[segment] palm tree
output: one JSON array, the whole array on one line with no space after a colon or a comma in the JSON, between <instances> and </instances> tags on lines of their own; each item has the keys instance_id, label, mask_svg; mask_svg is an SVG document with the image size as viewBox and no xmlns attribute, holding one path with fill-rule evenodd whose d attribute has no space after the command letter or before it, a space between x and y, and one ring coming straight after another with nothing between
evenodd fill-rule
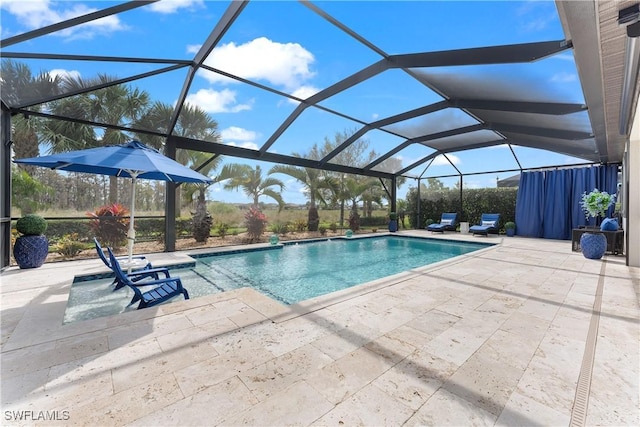
<instances>
[{"instance_id":1,"label":"palm tree","mask_svg":"<svg viewBox=\"0 0 640 427\"><path fill-rule=\"evenodd\" d=\"M13 104L25 104L45 99L58 94L60 90L60 77L52 77L49 73L43 72L36 76L33 75L28 65L8 59L2 61L1 69L3 98L7 99ZM38 135L42 127L42 121L36 118L29 118L22 115L17 115L12 118L12 132L13 150L16 158L35 157L39 156L39 140ZM19 168L33 172L35 166L19 165ZM42 105L37 105L29 108L36 111L42 111Z\"/></svg>"},{"instance_id":2,"label":"palm tree","mask_svg":"<svg viewBox=\"0 0 640 427\"><path fill-rule=\"evenodd\" d=\"M284 206L284 202L280 193L270 187L279 186L281 192L285 187L283 182L273 177L268 177L263 179L261 167L258 164L255 169L248 165L233 165L234 170L237 174L228 181L223 187L227 190L232 190L241 188L245 194L253 199L253 206L257 208L260 196L265 196L270 197L278 203L280 211Z\"/></svg>"},{"instance_id":3,"label":"palm tree","mask_svg":"<svg viewBox=\"0 0 640 427\"><path fill-rule=\"evenodd\" d=\"M121 84L111 86L53 102L51 107L53 114L125 127L129 127L140 119L147 110L149 102L149 96L147 92ZM71 149L80 149L124 143L132 137L119 129L107 128L99 138L94 128L88 125L69 121L65 122L54 120L49 123L45 138L51 145L51 152L62 152ZM62 90L68 92L85 90L95 86L110 83L114 78L100 73L96 79L84 79L80 77L68 76L63 77L61 82ZM109 201L114 204L118 199L117 177L110 177Z\"/></svg>"},{"instance_id":4,"label":"palm tree","mask_svg":"<svg viewBox=\"0 0 640 427\"><path fill-rule=\"evenodd\" d=\"M221 137L218 131L218 123L199 107L185 104L179 115L172 133L173 135L217 143L221 143ZM156 101L152 106L135 124L137 128L162 132L166 132L170 123L174 107L168 104ZM206 157L201 156L190 150L178 150L176 154L176 161L188 166L198 166L206 162L211 154ZM157 149L162 150L165 142L162 137L142 133L136 136L142 142ZM206 167L198 171L204 174L216 169L219 164L218 160ZM176 200L181 200L181 191L182 185L176 188ZM181 207L180 203L176 203L176 217L180 216ZM191 200L191 198L182 197L183 200Z\"/></svg>"},{"instance_id":5,"label":"palm tree","mask_svg":"<svg viewBox=\"0 0 640 427\"><path fill-rule=\"evenodd\" d=\"M301 183L305 188L305 192L309 197L309 206L307 227L309 231L318 231L319 217L316 202L318 199L325 207L327 203L324 198L323 190L333 188L335 182L329 175L318 169L298 167L287 165L276 165L269 170L268 174L281 173L292 177ZM307 156L302 156L296 153L292 154L297 157L306 157L312 159L319 159L318 149L315 144Z\"/></svg>"},{"instance_id":6,"label":"palm tree","mask_svg":"<svg viewBox=\"0 0 640 427\"><path fill-rule=\"evenodd\" d=\"M349 176L344 180L343 191L343 196L345 200L350 200L352 204L351 207L351 211L349 218L350 228L354 231L359 230L359 225L358 202L365 199L367 192L373 188L378 186L379 184L375 178L359 176Z\"/></svg>"}]
</instances>

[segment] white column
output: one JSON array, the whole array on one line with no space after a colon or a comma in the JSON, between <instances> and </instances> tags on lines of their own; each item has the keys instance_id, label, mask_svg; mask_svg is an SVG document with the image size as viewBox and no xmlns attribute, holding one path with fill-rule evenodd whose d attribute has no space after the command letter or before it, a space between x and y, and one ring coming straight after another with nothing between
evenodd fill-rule
<instances>
[{"instance_id":1,"label":"white column","mask_svg":"<svg viewBox=\"0 0 640 427\"><path fill-rule=\"evenodd\" d=\"M627 162L626 169L629 185L628 200L625 225L625 233L628 244L628 266L640 267L640 112L640 108L636 108L631 126L631 131L629 143L627 145Z\"/></svg>"}]
</instances>

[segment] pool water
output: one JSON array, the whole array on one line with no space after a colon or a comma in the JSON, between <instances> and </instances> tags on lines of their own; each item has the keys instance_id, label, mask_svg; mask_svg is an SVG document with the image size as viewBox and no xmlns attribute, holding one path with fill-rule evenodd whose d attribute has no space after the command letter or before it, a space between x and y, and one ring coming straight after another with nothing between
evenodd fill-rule
<instances>
[{"instance_id":1,"label":"pool water","mask_svg":"<svg viewBox=\"0 0 640 427\"><path fill-rule=\"evenodd\" d=\"M441 261L487 247L492 244L450 241L435 239L392 236L381 236L371 238L337 239L300 243L290 243L253 250L246 250L195 256L195 267L171 270L171 277L180 277L191 298L247 287L251 287L285 304L291 304L412 269ZM111 284L112 278L73 283L65 316L65 323L73 321L119 313L137 307L126 307L134 293L126 287L113 293ZM182 300L181 296L174 300Z\"/></svg>"}]
</instances>

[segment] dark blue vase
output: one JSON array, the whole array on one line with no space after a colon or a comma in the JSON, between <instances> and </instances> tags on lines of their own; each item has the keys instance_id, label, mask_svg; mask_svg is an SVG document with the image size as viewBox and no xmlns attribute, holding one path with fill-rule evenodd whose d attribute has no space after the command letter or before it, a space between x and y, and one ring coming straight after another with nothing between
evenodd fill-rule
<instances>
[{"instance_id":1,"label":"dark blue vase","mask_svg":"<svg viewBox=\"0 0 640 427\"><path fill-rule=\"evenodd\" d=\"M396 232L398 229L398 225L397 220L390 220L389 223L388 228L390 232Z\"/></svg>"},{"instance_id":2,"label":"dark blue vase","mask_svg":"<svg viewBox=\"0 0 640 427\"><path fill-rule=\"evenodd\" d=\"M43 235L26 235L17 238L13 249L14 257L16 261L21 269L36 268L41 266L47 258L48 252L48 239Z\"/></svg>"},{"instance_id":3,"label":"dark blue vase","mask_svg":"<svg viewBox=\"0 0 640 427\"><path fill-rule=\"evenodd\" d=\"M606 250L607 246L607 242L605 234L595 233L583 233L580 239L580 246L583 254L585 258L592 259L600 259L604 254Z\"/></svg>"}]
</instances>

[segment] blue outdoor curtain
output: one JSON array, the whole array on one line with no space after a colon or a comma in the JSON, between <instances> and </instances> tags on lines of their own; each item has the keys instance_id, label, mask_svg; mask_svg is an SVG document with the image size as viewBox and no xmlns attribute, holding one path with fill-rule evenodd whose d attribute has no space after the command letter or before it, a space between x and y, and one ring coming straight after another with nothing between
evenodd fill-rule
<instances>
[{"instance_id":1,"label":"blue outdoor curtain","mask_svg":"<svg viewBox=\"0 0 640 427\"><path fill-rule=\"evenodd\" d=\"M517 234L522 236L547 238L567 240L571 238L571 230L583 225L596 226L596 222L593 218L587 219L580 205L582 194L596 189L613 194L617 192L618 165L604 165L569 169L554 170L543 172L522 172L517 197L515 218ZM614 209L613 205L608 212L608 216L612 215Z\"/></svg>"},{"instance_id":2,"label":"blue outdoor curtain","mask_svg":"<svg viewBox=\"0 0 640 427\"><path fill-rule=\"evenodd\" d=\"M532 237L543 237L543 231L542 223L544 211L544 172L522 172L517 195L515 216L516 228L517 235Z\"/></svg>"}]
</instances>

